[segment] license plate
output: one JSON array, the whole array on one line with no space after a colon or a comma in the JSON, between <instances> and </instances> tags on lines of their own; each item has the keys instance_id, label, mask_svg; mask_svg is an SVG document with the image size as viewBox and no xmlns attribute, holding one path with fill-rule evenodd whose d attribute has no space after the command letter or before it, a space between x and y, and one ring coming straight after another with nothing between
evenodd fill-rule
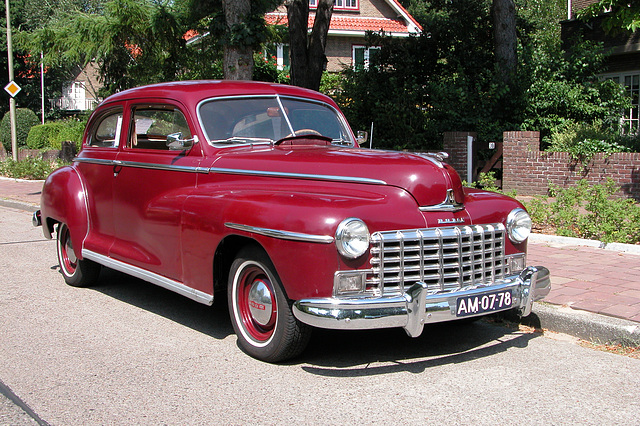
<instances>
[{"instance_id":1,"label":"license plate","mask_svg":"<svg viewBox=\"0 0 640 426\"><path fill-rule=\"evenodd\" d=\"M471 296L461 297L457 298L456 305L456 317L462 317L486 313L493 312L510 308L513 302L511 290L489 293L488 293Z\"/></svg>"}]
</instances>

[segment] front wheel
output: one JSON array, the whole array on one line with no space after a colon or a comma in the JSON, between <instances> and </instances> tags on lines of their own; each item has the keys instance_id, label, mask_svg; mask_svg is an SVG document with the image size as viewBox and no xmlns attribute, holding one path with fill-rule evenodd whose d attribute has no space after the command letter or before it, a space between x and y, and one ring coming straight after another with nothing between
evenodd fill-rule
<instances>
[{"instance_id":1,"label":"front wheel","mask_svg":"<svg viewBox=\"0 0 640 426\"><path fill-rule=\"evenodd\" d=\"M272 263L264 251L256 247L248 247L240 252L232 265L229 277L228 292L229 309L232 322L241 349L255 358L269 362L278 362L297 356L305 349L310 337L311 327L300 322L294 317L291 308L291 303L287 298Z\"/></svg>"},{"instance_id":2,"label":"front wheel","mask_svg":"<svg viewBox=\"0 0 640 426\"><path fill-rule=\"evenodd\" d=\"M59 224L57 232L57 254L61 272L67 284L77 287L84 287L92 285L97 281L101 266L93 261L86 259L78 259L75 254L68 226L65 224Z\"/></svg>"}]
</instances>

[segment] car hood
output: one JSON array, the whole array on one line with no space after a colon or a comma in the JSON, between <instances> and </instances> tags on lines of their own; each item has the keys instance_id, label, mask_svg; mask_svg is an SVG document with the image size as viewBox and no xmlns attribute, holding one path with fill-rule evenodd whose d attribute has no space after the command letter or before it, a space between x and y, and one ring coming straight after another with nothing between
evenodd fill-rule
<instances>
[{"instance_id":1,"label":"car hood","mask_svg":"<svg viewBox=\"0 0 640 426\"><path fill-rule=\"evenodd\" d=\"M304 146L284 147L276 146L271 148L228 148L220 152L211 167L213 172L218 172L345 182L373 185L389 185L402 188L409 192L421 206L431 206L443 203L447 198L447 194L451 189L457 203L464 203L464 194L459 176L452 167L429 155L392 151L351 148Z\"/></svg>"}]
</instances>

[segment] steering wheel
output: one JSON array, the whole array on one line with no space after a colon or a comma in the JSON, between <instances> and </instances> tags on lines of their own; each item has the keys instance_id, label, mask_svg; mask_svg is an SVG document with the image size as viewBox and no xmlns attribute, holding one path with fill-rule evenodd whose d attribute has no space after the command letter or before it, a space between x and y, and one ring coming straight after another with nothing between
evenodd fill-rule
<instances>
[{"instance_id":1,"label":"steering wheel","mask_svg":"<svg viewBox=\"0 0 640 426\"><path fill-rule=\"evenodd\" d=\"M296 133L291 133L284 138L287 138L297 136L309 135L322 136L322 134L321 133L317 131L312 129L307 128L305 129L301 129L294 132Z\"/></svg>"}]
</instances>

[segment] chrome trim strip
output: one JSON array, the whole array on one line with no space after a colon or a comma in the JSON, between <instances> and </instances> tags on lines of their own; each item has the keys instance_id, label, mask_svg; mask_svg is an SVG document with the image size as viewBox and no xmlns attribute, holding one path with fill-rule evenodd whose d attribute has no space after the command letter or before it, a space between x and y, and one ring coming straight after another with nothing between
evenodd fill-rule
<instances>
[{"instance_id":1,"label":"chrome trim strip","mask_svg":"<svg viewBox=\"0 0 640 426\"><path fill-rule=\"evenodd\" d=\"M73 162L84 163L98 164L107 165L114 165L114 160L99 159L93 158L86 158L88 157L78 158L77 157L72 160Z\"/></svg>"},{"instance_id":2,"label":"chrome trim strip","mask_svg":"<svg viewBox=\"0 0 640 426\"><path fill-rule=\"evenodd\" d=\"M138 168L159 170L166 171L174 171L192 173L208 173L208 168L204 168L188 166L182 166L170 165L151 163L147 163L127 161L120 161L119 165L127 167L131 167Z\"/></svg>"},{"instance_id":3,"label":"chrome trim strip","mask_svg":"<svg viewBox=\"0 0 640 426\"><path fill-rule=\"evenodd\" d=\"M316 235L271 229L238 224L226 222L225 226L232 229L244 231L279 239L304 242L327 244L330 244L334 242L334 237L323 235Z\"/></svg>"},{"instance_id":4,"label":"chrome trim strip","mask_svg":"<svg viewBox=\"0 0 640 426\"><path fill-rule=\"evenodd\" d=\"M130 161L97 159L91 158L78 158L73 160L75 161L85 163L119 166L168 171L174 171L192 173L201 173L205 174L209 173L209 168L200 167L184 166L170 165L154 163L147 163Z\"/></svg>"},{"instance_id":5,"label":"chrome trim strip","mask_svg":"<svg viewBox=\"0 0 640 426\"><path fill-rule=\"evenodd\" d=\"M209 169L209 173L232 174L237 175L260 176L282 178L307 179L312 180L320 180L355 183L381 185L387 185L386 181L375 179L347 176L320 175L297 173L273 172L267 171L251 170L233 169L213 167Z\"/></svg>"},{"instance_id":6,"label":"chrome trim strip","mask_svg":"<svg viewBox=\"0 0 640 426\"><path fill-rule=\"evenodd\" d=\"M213 303L214 296L194 289L179 282L154 273L138 267L119 261L87 249L83 249L82 254L83 258L87 258L107 267L141 279L189 298L197 302L211 306Z\"/></svg>"}]
</instances>

